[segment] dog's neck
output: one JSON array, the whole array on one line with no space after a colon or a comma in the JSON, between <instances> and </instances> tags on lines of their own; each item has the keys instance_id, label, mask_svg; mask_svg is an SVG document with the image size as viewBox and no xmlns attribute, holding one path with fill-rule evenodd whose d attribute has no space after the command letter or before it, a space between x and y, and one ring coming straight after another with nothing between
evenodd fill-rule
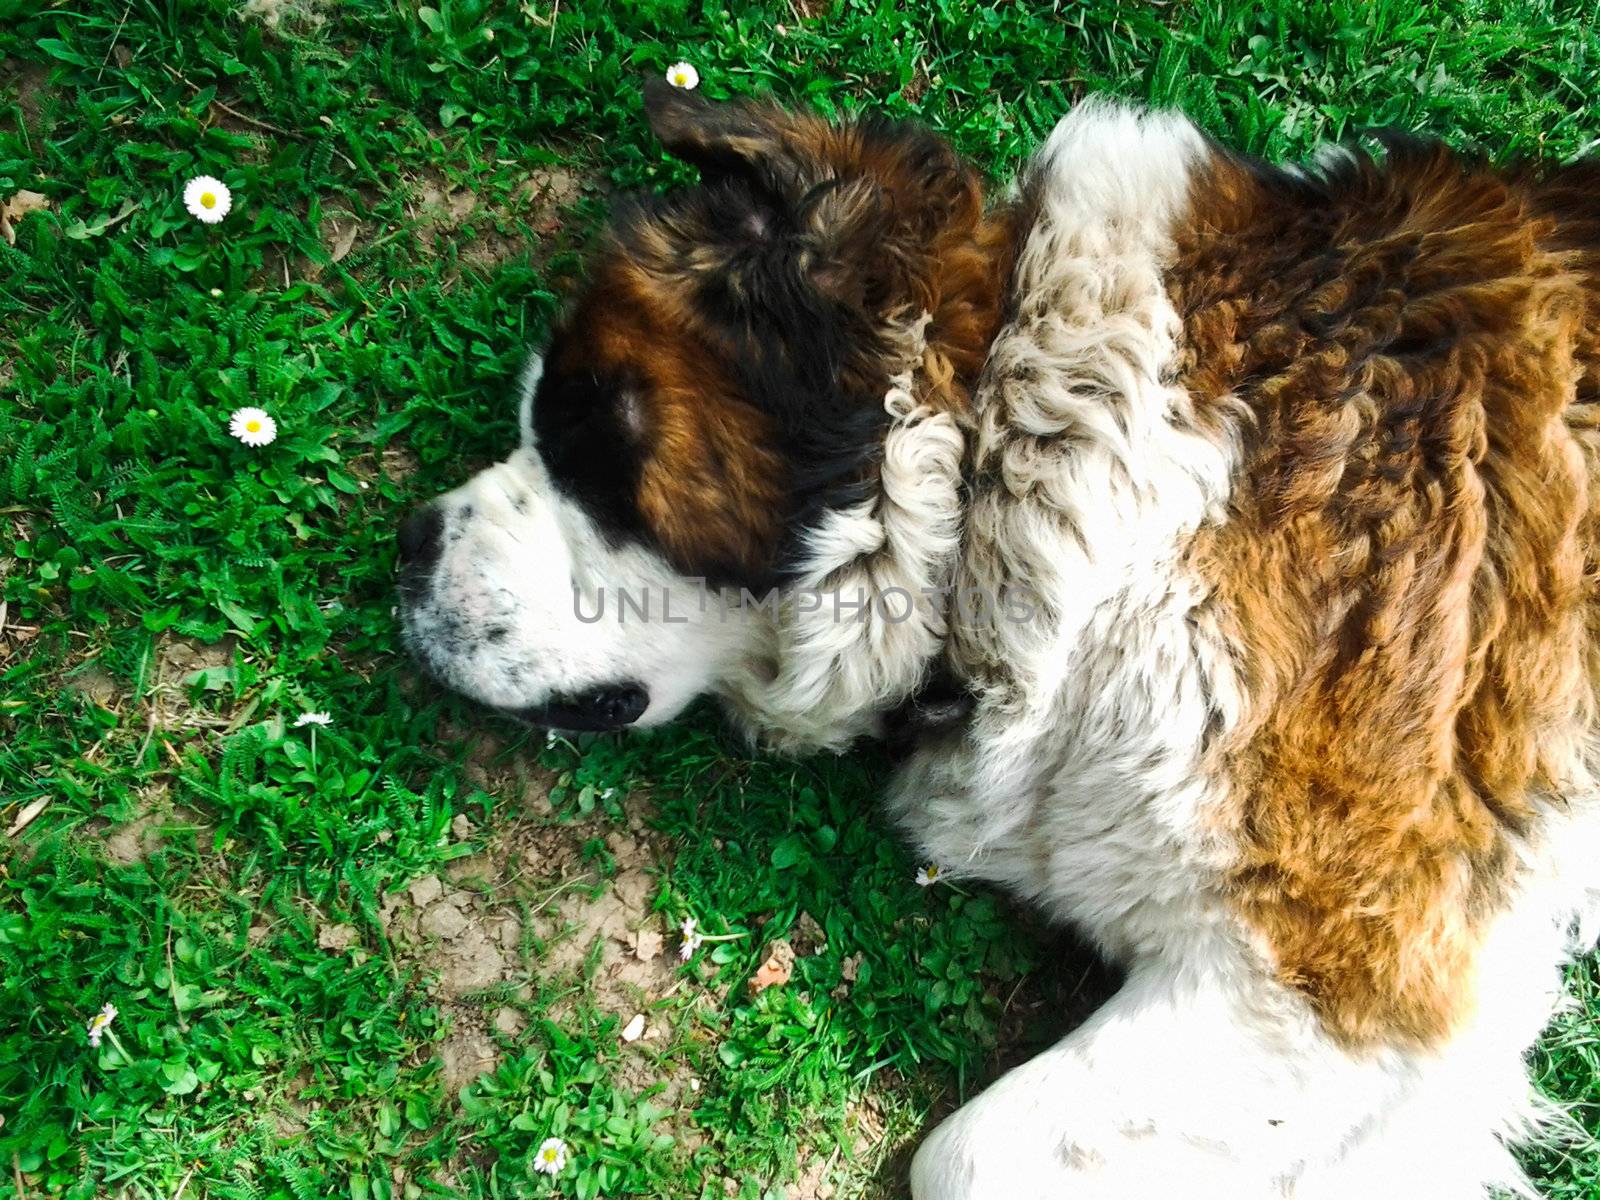
<instances>
[{"instance_id":1,"label":"dog's neck","mask_svg":"<svg viewBox=\"0 0 1600 1200\"><path fill-rule=\"evenodd\" d=\"M903 318L892 320L885 338L888 386L882 402L888 419L873 494L859 503L828 511L806 534L802 563L779 611L751 619L749 654L720 690L735 717L761 741L781 749L843 748L858 737L913 737L963 718L966 708L959 681L947 680L942 668L963 531L969 434L974 425L973 392L1004 318L1020 220L1009 205L985 213L980 205L933 236Z\"/></svg>"},{"instance_id":2,"label":"dog's neck","mask_svg":"<svg viewBox=\"0 0 1600 1200\"><path fill-rule=\"evenodd\" d=\"M936 240L930 259L935 263L933 297L910 390L930 407L953 414L966 435L974 426L973 399L978 380L1007 314L1012 273L1025 220L1020 202L1008 201L981 213L976 220L946 229ZM918 679L883 716L879 733L895 754L924 739L960 727L972 711L974 699L968 684L954 673L945 656L943 640L927 660ZM953 599L946 595L943 619L947 628ZM970 472L970 455L963 449L963 476ZM953 582L955 555L950 563Z\"/></svg>"},{"instance_id":3,"label":"dog's neck","mask_svg":"<svg viewBox=\"0 0 1600 1200\"><path fill-rule=\"evenodd\" d=\"M763 742L783 750L842 749L858 738L888 734L889 715L900 710L935 674L949 636L949 617L963 530L968 411L936 407L925 386L933 315L927 313L893 331L899 365L883 401L888 420L874 494L853 505L829 510L807 533L803 561L777 611L749 615L749 650L721 692L736 716ZM954 375L940 379L948 398ZM949 361L934 347L934 360Z\"/></svg>"}]
</instances>

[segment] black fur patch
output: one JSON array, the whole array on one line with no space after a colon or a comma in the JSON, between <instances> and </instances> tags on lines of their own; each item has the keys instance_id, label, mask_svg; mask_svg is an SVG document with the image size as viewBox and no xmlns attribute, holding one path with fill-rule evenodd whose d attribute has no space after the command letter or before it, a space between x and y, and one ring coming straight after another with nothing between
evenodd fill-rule
<instances>
[{"instance_id":1,"label":"black fur patch","mask_svg":"<svg viewBox=\"0 0 1600 1200\"><path fill-rule=\"evenodd\" d=\"M729 580L742 585L780 581L798 567L805 534L827 510L854 503L868 494L888 418L881 399L888 385L887 372L869 386L852 389L842 381L846 359L872 353L887 361L880 321L866 305L818 286L816 272L826 259L802 229L802 214L835 184L820 185L795 205L788 204L745 175L716 176L712 183L665 196L637 199L616 216L611 235L624 254L644 229L710 230L727 269L698 278L694 295L696 313L711 328L727 369L744 399L771 419L778 451L787 472L784 491L789 503L783 524L788 533L767 578ZM703 251L704 243L685 243Z\"/></svg>"},{"instance_id":2,"label":"black fur patch","mask_svg":"<svg viewBox=\"0 0 1600 1200\"><path fill-rule=\"evenodd\" d=\"M642 452L626 423L620 400L625 381L604 378L593 372L565 373L555 366L564 356L563 340L573 336L569 331L558 332L546 356L547 367L534 398L532 423L536 448L558 490L579 504L613 544L650 541L636 501Z\"/></svg>"}]
</instances>

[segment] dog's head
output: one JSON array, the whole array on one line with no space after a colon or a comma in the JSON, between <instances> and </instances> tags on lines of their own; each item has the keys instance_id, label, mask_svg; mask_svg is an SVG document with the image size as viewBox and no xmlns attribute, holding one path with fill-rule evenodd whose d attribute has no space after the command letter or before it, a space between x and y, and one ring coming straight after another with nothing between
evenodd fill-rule
<instances>
[{"instance_id":1,"label":"dog's head","mask_svg":"<svg viewBox=\"0 0 1600 1200\"><path fill-rule=\"evenodd\" d=\"M818 554L845 562L839 522L871 518L881 505L885 439L898 417L885 398L903 383L899 416L943 414L952 425L995 330L1009 246L1007 221L985 216L978 179L939 138L917 127L873 119L837 125L760 103L718 103L661 84L645 91L650 124L669 150L701 170L699 186L628 201L614 215L589 268L588 281L524 376L521 401L522 445L506 460L411 515L401 531L401 592L406 643L435 679L480 701L540 723L577 730L665 722L702 692L749 693L785 672L781 617L770 607L725 601L820 577ZM880 708L900 698L880 682L853 707ZM860 553L883 553L883 535L854 530Z\"/></svg>"}]
</instances>

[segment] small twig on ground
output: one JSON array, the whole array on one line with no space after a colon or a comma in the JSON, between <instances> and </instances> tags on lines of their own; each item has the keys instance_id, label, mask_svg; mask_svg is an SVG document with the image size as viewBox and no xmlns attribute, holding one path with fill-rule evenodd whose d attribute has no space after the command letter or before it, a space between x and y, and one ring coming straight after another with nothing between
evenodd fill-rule
<instances>
[{"instance_id":1,"label":"small twig on ground","mask_svg":"<svg viewBox=\"0 0 1600 1200\"><path fill-rule=\"evenodd\" d=\"M20 1167L19 1153L14 1150L12 1158L14 1181L18 1200L25 1200L24 1184Z\"/></svg>"},{"instance_id":2,"label":"small twig on ground","mask_svg":"<svg viewBox=\"0 0 1600 1200\"><path fill-rule=\"evenodd\" d=\"M146 733L145 737L139 748L134 760L134 764L136 768L142 763L145 754L153 738L158 721L157 711L154 704L147 704Z\"/></svg>"},{"instance_id":3,"label":"small twig on ground","mask_svg":"<svg viewBox=\"0 0 1600 1200\"><path fill-rule=\"evenodd\" d=\"M1027 981L1028 975L1023 975L1017 982L1008 995L1002 1006L1002 1013L1006 1013L1010 1011L1018 993Z\"/></svg>"},{"instance_id":4,"label":"small twig on ground","mask_svg":"<svg viewBox=\"0 0 1600 1200\"><path fill-rule=\"evenodd\" d=\"M552 903L561 894L578 886L594 882L596 878L590 874L586 873L572 879L560 881L537 905L530 906L528 915L530 919L540 913Z\"/></svg>"},{"instance_id":5,"label":"small twig on ground","mask_svg":"<svg viewBox=\"0 0 1600 1200\"><path fill-rule=\"evenodd\" d=\"M172 1200L182 1200L185 1191L196 1170L196 1165L191 1165L173 1196Z\"/></svg>"},{"instance_id":6,"label":"small twig on ground","mask_svg":"<svg viewBox=\"0 0 1600 1200\"><path fill-rule=\"evenodd\" d=\"M303 135L279 127L252 117L235 109L219 99L212 98L211 105L238 120L253 127L282 136L303 141ZM163 68L176 79L198 92L200 88L179 71L168 64L163 64Z\"/></svg>"},{"instance_id":7,"label":"small twig on ground","mask_svg":"<svg viewBox=\"0 0 1600 1200\"><path fill-rule=\"evenodd\" d=\"M131 1L127 4L115 30L109 46L103 59L96 76L97 84L103 77L105 68L117 47L122 30L131 11L132 5Z\"/></svg>"}]
</instances>

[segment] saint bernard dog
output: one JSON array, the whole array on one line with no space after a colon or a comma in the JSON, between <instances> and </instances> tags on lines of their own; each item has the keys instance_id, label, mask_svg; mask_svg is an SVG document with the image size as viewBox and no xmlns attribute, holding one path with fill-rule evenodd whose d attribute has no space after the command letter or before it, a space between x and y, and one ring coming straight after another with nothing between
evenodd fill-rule
<instances>
[{"instance_id":1,"label":"saint bernard dog","mask_svg":"<svg viewBox=\"0 0 1600 1200\"><path fill-rule=\"evenodd\" d=\"M1563 1124L1533 1093L1522 1058L1562 999L1562 964L1593 942L1600 874L1600 164L1502 169L1434 143L1390 135L1283 168L1227 151L1178 114L1089 100L1061 121L1012 189L988 203L975 170L925 128L871 117L836 124L762 103L718 103L661 85L645 93L650 124L669 151L700 170L698 186L631 199L612 218L585 285L522 380L520 448L408 518L399 536L406 645L439 683L533 723L583 731L657 725L708 693L765 744L798 751L891 737L903 755L887 804L920 855L956 876L998 884L1079 928L1126 969L1126 985L1086 1024L967 1103L925 1138L910 1170L919 1200L1146 1200L1159 1197L1429 1200L1528 1190L1505 1146Z\"/></svg>"}]
</instances>

